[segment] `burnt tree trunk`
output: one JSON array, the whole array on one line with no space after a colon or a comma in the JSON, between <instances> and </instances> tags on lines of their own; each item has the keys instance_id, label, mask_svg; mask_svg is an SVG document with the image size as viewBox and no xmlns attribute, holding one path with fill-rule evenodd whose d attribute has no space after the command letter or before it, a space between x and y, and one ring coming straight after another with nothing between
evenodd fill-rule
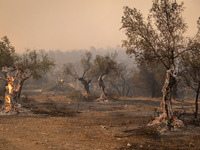
<instances>
[{"instance_id":1,"label":"burnt tree trunk","mask_svg":"<svg viewBox=\"0 0 200 150\"><path fill-rule=\"evenodd\" d=\"M31 74L30 74L28 70L26 71L22 70L21 66L17 66L19 67L17 69L7 68L9 67L4 67L2 68L2 72L3 72L6 78L5 81L6 81L5 90L6 88L5 95L5 103L9 98L10 104L12 107L19 101L23 85L24 81L29 78Z\"/></svg>"},{"instance_id":2,"label":"burnt tree trunk","mask_svg":"<svg viewBox=\"0 0 200 150\"><path fill-rule=\"evenodd\" d=\"M103 77L105 77L103 75L98 78L98 82L100 89L100 98L98 99L107 99L105 92L105 85L103 81Z\"/></svg>"},{"instance_id":3,"label":"burnt tree trunk","mask_svg":"<svg viewBox=\"0 0 200 150\"><path fill-rule=\"evenodd\" d=\"M83 84L85 93L84 92L84 97L88 98L89 93L90 93L89 89L89 85L91 82L91 80L88 80L88 81L83 78L79 78L78 80Z\"/></svg>"},{"instance_id":4,"label":"burnt tree trunk","mask_svg":"<svg viewBox=\"0 0 200 150\"><path fill-rule=\"evenodd\" d=\"M164 122L170 130L174 129L175 126L179 127L183 127L184 125L182 121L178 119L175 119L174 115L173 117L172 102L172 96L173 90L175 86L177 83L177 77L176 73L174 69L169 69L168 71L167 69L165 81L162 91L163 93L162 106L163 114L162 114L150 123L147 125L151 126L157 124L159 124L164 121ZM164 129L166 127L160 127Z\"/></svg>"},{"instance_id":5,"label":"burnt tree trunk","mask_svg":"<svg viewBox=\"0 0 200 150\"><path fill-rule=\"evenodd\" d=\"M2 72L5 76L5 77L4 81L6 82L5 85L5 96L4 101L4 105L3 109L8 111L13 110L13 107L16 102L14 98L15 94L14 96L14 90L13 86L14 87L13 83L14 79L13 77L14 73L13 75L13 70L12 68L4 67L2 68Z\"/></svg>"},{"instance_id":6,"label":"burnt tree trunk","mask_svg":"<svg viewBox=\"0 0 200 150\"><path fill-rule=\"evenodd\" d=\"M25 80L27 80L30 76L31 75L28 70L24 71L21 66L18 66L17 70L15 74L15 91L16 95L15 93L16 97L16 101L19 101L20 99L22 88Z\"/></svg>"},{"instance_id":7,"label":"burnt tree trunk","mask_svg":"<svg viewBox=\"0 0 200 150\"><path fill-rule=\"evenodd\" d=\"M19 84L19 88L16 92L16 96L17 102L20 98L22 89L24 81L23 80L18 83Z\"/></svg>"},{"instance_id":8,"label":"burnt tree trunk","mask_svg":"<svg viewBox=\"0 0 200 150\"><path fill-rule=\"evenodd\" d=\"M163 93L163 97L162 104L163 114L165 114L168 119L171 120L173 119L172 100L171 102L172 97L173 89L175 86L177 82L175 70L171 69L169 69L168 71L167 69L165 81L162 91Z\"/></svg>"}]
</instances>

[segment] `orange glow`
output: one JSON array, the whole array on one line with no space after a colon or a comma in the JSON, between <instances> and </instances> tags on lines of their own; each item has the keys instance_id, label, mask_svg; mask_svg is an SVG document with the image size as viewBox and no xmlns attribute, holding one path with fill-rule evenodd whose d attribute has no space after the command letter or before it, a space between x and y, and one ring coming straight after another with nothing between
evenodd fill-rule
<instances>
[{"instance_id":1,"label":"orange glow","mask_svg":"<svg viewBox=\"0 0 200 150\"><path fill-rule=\"evenodd\" d=\"M88 98L88 93L85 91L86 92L82 93L83 97Z\"/></svg>"},{"instance_id":2,"label":"orange glow","mask_svg":"<svg viewBox=\"0 0 200 150\"><path fill-rule=\"evenodd\" d=\"M11 96L7 95L6 96L5 103L6 101L7 105L5 109L7 110L11 110L12 107L10 97Z\"/></svg>"},{"instance_id":3,"label":"orange glow","mask_svg":"<svg viewBox=\"0 0 200 150\"><path fill-rule=\"evenodd\" d=\"M13 86L12 88L12 86L9 82L8 86L9 94L12 93Z\"/></svg>"},{"instance_id":4,"label":"orange glow","mask_svg":"<svg viewBox=\"0 0 200 150\"><path fill-rule=\"evenodd\" d=\"M8 84L6 88L8 91L8 93L6 93L5 98L6 107L4 108L7 110L11 110L12 108L11 98L11 94L13 94L13 81L14 81L13 77L11 78L7 78Z\"/></svg>"},{"instance_id":5,"label":"orange glow","mask_svg":"<svg viewBox=\"0 0 200 150\"><path fill-rule=\"evenodd\" d=\"M175 120L174 116L172 119L172 122L176 121Z\"/></svg>"},{"instance_id":6,"label":"orange glow","mask_svg":"<svg viewBox=\"0 0 200 150\"><path fill-rule=\"evenodd\" d=\"M171 101L174 102L176 101L172 98Z\"/></svg>"}]
</instances>

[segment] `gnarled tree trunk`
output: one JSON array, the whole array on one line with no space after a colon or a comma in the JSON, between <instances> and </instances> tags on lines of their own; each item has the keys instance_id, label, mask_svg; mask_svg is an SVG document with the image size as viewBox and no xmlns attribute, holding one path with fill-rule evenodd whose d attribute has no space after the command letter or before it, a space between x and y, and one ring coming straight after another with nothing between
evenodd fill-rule
<instances>
[{"instance_id":1,"label":"gnarled tree trunk","mask_svg":"<svg viewBox=\"0 0 200 150\"><path fill-rule=\"evenodd\" d=\"M83 84L85 92L83 96L87 98L88 98L89 93L90 93L89 89L89 85L91 82L91 80L88 80L88 81L83 78L79 78L78 80Z\"/></svg>"},{"instance_id":2,"label":"gnarled tree trunk","mask_svg":"<svg viewBox=\"0 0 200 150\"><path fill-rule=\"evenodd\" d=\"M172 97L173 89L177 83L177 77L176 73L174 69L169 69L168 71L167 69L165 81L162 91L163 92L162 105L163 114L158 117L156 117L156 119L150 123L149 124L149 125L153 125L158 124L164 121L164 122L170 130L174 128L175 126L182 127L184 126L183 122L181 120L177 119L173 116L172 104Z\"/></svg>"},{"instance_id":3,"label":"gnarled tree trunk","mask_svg":"<svg viewBox=\"0 0 200 150\"><path fill-rule=\"evenodd\" d=\"M21 93L22 88L24 81L30 77L30 73L29 75L28 71L23 71L21 67L20 66L15 70L11 68L5 67L2 68L2 71L6 78L4 81L6 82L5 89L6 89L5 94L5 100L4 104L5 108L3 109L10 110L14 110L15 108L14 109L15 104L19 101Z\"/></svg>"},{"instance_id":4,"label":"gnarled tree trunk","mask_svg":"<svg viewBox=\"0 0 200 150\"><path fill-rule=\"evenodd\" d=\"M173 88L174 88L177 82L177 79L175 70L171 69L169 69L168 71L167 69L165 81L162 91L163 93L163 97L162 104L163 114L167 114L165 115L170 119L168 120L172 119L173 115L172 104L172 100L171 102L172 98Z\"/></svg>"},{"instance_id":5,"label":"gnarled tree trunk","mask_svg":"<svg viewBox=\"0 0 200 150\"><path fill-rule=\"evenodd\" d=\"M105 85L103 81L103 79L104 75L102 75L98 78L98 82L100 89L100 96L98 100L108 99L107 98L105 92Z\"/></svg>"}]
</instances>

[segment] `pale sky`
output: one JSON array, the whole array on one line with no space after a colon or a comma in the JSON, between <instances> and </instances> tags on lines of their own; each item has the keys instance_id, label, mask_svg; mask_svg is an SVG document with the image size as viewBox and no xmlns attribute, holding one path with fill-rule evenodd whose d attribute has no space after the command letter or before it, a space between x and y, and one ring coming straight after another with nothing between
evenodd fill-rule
<instances>
[{"instance_id":1,"label":"pale sky","mask_svg":"<svg viewBox=\"0 0 200 150\"><path fill-rule=\"evenodd\" d=\"M63 51L77 49L87 49L91 46L98 48L116 47L117 45L121 45L121 41L126 38L123 31L119 30L121 26L121 18L123 14L123 6L128 6L132 8L136 7L138 9L145 15L147 15L152 3L152 0L0 0L0 37L6 36L10 39L11 43L16 49L17 53L23 51L27 48L34 49L54 50L59 49ZM189 35L194 35L196 31L196 22L200 14L200 0L184 0L186 9L185 10L184 17L189 26Z\"/></svg>"}]
</instances>

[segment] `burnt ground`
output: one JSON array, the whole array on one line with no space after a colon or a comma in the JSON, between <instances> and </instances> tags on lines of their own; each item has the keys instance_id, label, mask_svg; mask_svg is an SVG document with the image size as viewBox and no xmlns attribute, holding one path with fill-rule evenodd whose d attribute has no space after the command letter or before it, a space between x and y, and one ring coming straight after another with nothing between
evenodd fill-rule
<instances>
[{"instance_id":1,"label":"burnt ground","mask_svg":"<svg viewBox=\"0 0 200 150\"><path fill-rule=\"evenodd\" d=\"M0 150L28 150L44 150L48 149L63 150L109 150L150 149L200 149L200 125L199 120L193 120L192 114L194 108L192 99L184 102L185 103L174 101L174 109L175 113L182 114L182 118L186 126L179 131L171 131L164 134L159 134L155 128L146 126L152 119L155 114L155 107L159 112L161 99L141 98L121 98L117 100L101 101L101 102L93 100L88 101L84 100L71 100L62 95L56 95L49 93L38 95L33 95L23 100L24 112L12 115L0 115Z\"/></svg>"}]
</instances>

